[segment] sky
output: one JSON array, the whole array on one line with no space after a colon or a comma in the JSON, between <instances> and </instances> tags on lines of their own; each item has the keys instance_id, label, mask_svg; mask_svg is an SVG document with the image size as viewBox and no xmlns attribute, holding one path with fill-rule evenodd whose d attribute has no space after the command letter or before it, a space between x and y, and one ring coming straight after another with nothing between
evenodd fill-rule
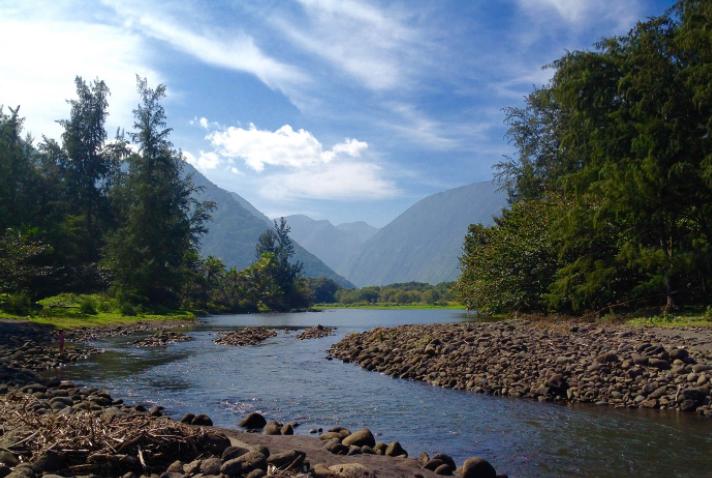
<instances>
[{"instance_id":1,"label":"sky","mask_svg":"<svg viewBox=\"0 0 712 478\"><path fill-rule=\"evenodd\" d=\"M672 5L672 0L416 0L379 2L372 0L138 1L0 0L0 105L21 105L27 131L39 141L43 135L58 138L62 130L56 121L68 116L74 76L104 79L111 91L108 131L133 129L132 111L137 104L136 75L167 86L166 110L174 144L196 168L218 185L241 195L270 217L300 213L337 223L364 220L380 228L421 198L440 191L493 178L493 165L514 152L506 137L503 108L522 105L527 92L549 80L553 71L546 66L569 50L588 49L600 38L624 33L640 19L660 14Z\"/></svg>"}]
</instances>

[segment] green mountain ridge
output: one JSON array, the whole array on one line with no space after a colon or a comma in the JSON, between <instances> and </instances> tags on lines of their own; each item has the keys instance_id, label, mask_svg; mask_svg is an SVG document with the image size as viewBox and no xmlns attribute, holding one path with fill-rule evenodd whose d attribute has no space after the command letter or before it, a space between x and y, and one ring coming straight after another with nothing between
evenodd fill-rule
<instances>
[{"instance_id":1,"label":"green mountain ridge","mask_svg":"<svg viewBox=\"0 0 712 478\"><path fill-rule=\"evenodd\" d=\"M260 234L272 227L272 222L244 198L233 192L229 192L215 185L191 165L186 163L183 172L192 177L194 185L203 188L196 196L200 201L213 201L217 205L207 226L209 231L201 239L200 252L205 256L211 255L220 258L227 266L242 269L250 265L256 258L256 245ZM333 280L342 287L354 287L349 281L335 272L316 256L306 249L295 239L295 253L294 260L302 262L304 275L308 277L325 277Z\"/></svg>"}]
</instances>

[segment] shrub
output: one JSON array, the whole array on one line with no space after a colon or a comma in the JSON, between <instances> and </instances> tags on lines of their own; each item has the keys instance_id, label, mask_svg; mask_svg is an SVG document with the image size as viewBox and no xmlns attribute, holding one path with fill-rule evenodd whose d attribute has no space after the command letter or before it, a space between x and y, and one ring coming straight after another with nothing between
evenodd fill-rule
<instances>
[{"instance_id":1,"label":"shrub","mask_svg":"<svg viewBox=\"0 0 712 478\"><path fill-rule=\"evenodd\" d=\"M128 302L123 302L119 305L119 309L122 315L127 316L135 316L139 313L138 312L137 308L132 304Z\"/></svg>"},{"instance_id":2,"label":"shrub","mask_svg":"<svg viewBox=\"0 0 712 478\"><path fill-rule=\"evenodd\" d=\"M97 302L95 298L90 296L84 296L79 299L79 309L82 314L87 315L97 315Z\"/></svg>"},{"instance_id":3,"label":"shrub","mask_svg":"<svg viewBox=\"0 0 712 478\"><path fill-rule=\"evenodd\" d=\"M0 309L12 314L19 315L28 315L32 312L34 305L31 296L23 291L18 293L11 293L0 295Z\"/></svg>"}]
</instances>

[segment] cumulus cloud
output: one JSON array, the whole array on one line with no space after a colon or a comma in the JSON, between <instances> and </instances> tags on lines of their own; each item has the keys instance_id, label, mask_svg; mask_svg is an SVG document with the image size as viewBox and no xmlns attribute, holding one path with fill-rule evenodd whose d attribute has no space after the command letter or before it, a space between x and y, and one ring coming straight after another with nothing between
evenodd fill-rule
<instances>
[{"instance_id":1,"label":"cumulus cloud","mask_svg":"<svg viewBox=\"0 0 712 478\"><path fill-rule=\"evenodd\" d=\"M257 172L263 171L267 165L272 166L281 166L298 169L328 163L342 156L357 157L368 147L367 143L347 138L343 143L339 143L330 149L325 150L320 142L309 132L303 129L295 130L289 125L284 125L275 131L261 130L251 124L247 129L236 127L230 127L224 130L210 133L207 138L222 156L229 158L241 158L247 166Z\"/></svg>"},{"instance_id":2,"label":"cumulus cloud","mask_svg":"<svg viewBox=\"0 0 712 478\"><path fill-rule=\"evenodd\" d=\"M368 143L349 137L327 149L309 130L296 129L287 124L273 131L259 129L253 124L247 128L233 127L214 131L205 136L215 150L209 153L201 152L198 158L188 159L192 163L204 170L217 168L220 164L231 169L236 161L241 161L252 171L258 175L260 183L260 194L271 199L315 198L320 199L379 199L395 195L398 191L393 182L385 177L383 169L375 160L367 155Z\"/></svg>"},{"instance_id":3,"label":"cumulus cloud","mask_svg":"<svg viewBox=\"0 0 712 478\"><path fill-rule=\"evenodd\" d=\"M15 106L21 104L21 114L26 117L26 127L36 138L44 134L58 139L62 128L55 122L68 116L69 108L65 100L75 96L73 79L77 75L83 76L86 81L98 77L106 82L111 91L109 126L130 128L132 124L132 110L138 102L135 74L146 75L153 84L161 80L160 75L148 65L144 45L140 37L110 25L49 18L26 19L19 11L17 17L11 13L0 15L0 44L7 46L3 50L3 60L0 64L0 104Z\"/></svg>"},{"instance_id":4,"label":"cumulus cloud","mask_svg":"<svg viewBox=\"0 0 712 478\"><path fill-rule=\"evenodd\" d=\"M189 152L182 152L187 162L204 172L214 170L221 165L221 158L214 152L206 152L201 150L197 157Z\"/></svg>"}]
</instances>

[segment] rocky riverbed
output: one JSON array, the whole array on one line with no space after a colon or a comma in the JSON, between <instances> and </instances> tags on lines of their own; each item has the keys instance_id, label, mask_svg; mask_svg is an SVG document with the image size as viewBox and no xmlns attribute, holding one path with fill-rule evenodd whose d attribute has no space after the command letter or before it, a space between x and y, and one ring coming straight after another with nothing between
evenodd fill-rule
<instances>
[{"instance_id":1,"label":"rocky riverbed","mask_svg":"<svg viewBox=\"0 0 712 478\"><path fill-rule=\"evenodd\" d=\"M297 340L303 340L316 339L326 337L334 334L335 328L331 327L327 327L322 325L316 325L318 326L307 328L297 335Z\"/></svg>"},{"instance_id":2,"label":"rocky riverbed","mask_svg":"<svg viewBox=\"0 0 712 478\"><path fill-rule=\"evenodd\" d=\"M253 414L241 422L249 433L214 428L209 417L203 414L188 414L179 422L164 417L162 407L125 403L103 391L56 379L37 372L86 357L90 350L78 344L70 344L64 356L59 356L51 329L23 324L0 324L0 468L0 478L55 478L63 476L154 477L170 478L219 476L223 477L310 476L319 478L419 476L423 478L452 474L456 464L445 455L431 458L421 454L420 461L409 458L398 442L390 444L370 443L368 429L354 432L338 427L322 435L321 439L293 435L296 423L285 424L265 420L261 415ZM496 478L495 470L484 460L475 457L463 463L458 472L465 478Z\"/></svg>"},{"instance_id":3,"label":"rocky riverbed","mask_svg":"<svg viewBox=\"0 0 712 478\"><path fill-rule=\"evenodd\" d=\"M178 332L168 331L161 331L161 332L153 334L147 337L134 341L133 344L139 347L149 348L154 347L164 347L171 344L183 342L191 341L192 337Z\"/></svg>"},{"instance_id":4,"label":"rocky riverbed","mask_svg":"<svg viewBox=\"0 0 712 478\"><path fill-rule=\"evenodd\" d=\"M649 329L636 329L613 326L602 327L586 323L545 324L514 320L504 322L432 325L411 325L392 328L377 328L363 333L350 335L330 348L330 356L368 369L404 379L420 380L437 386L497 395L574 403L580 402L619 407L669 409L712 416L712 353L709 347L709 331L684 331L679 333Z\"/></svg>"},{"instance_id":5,"label":"rocky riverbed","mask_svg":"<svg viewBox=\"0 0 712 478\"><path fill-rule=\"evenodd\" d=\"M219 335L214 341L216 344L225 345L238 346L255 345L260 343L271 337L277 336L277 332L273 329L258 327L244 327L244 328Z\"/></svg>"}]
</instances>

